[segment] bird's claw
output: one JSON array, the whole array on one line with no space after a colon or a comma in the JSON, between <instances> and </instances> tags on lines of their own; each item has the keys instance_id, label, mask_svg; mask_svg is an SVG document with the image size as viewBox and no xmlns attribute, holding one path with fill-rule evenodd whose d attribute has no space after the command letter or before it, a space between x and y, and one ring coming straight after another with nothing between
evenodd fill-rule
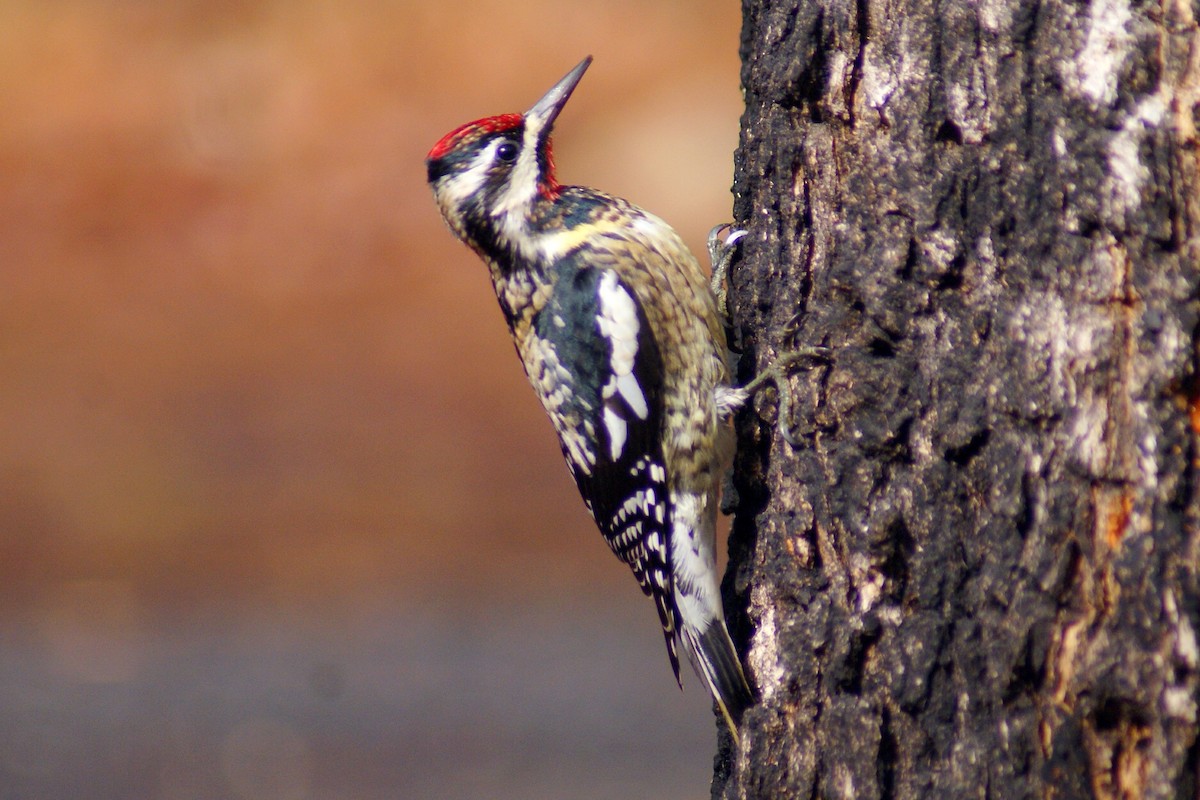
<instances>
[{"instance_id":1,"label":"bird's claw","mask_svg":"<svg viewBox=\"0 0 1200 800\"><path fill-rule=\"evenodd\" d=\"M720 223L710 230L707 240L707 245L712 269L711 290L717 301L718 309L725 318L729 319L728 296L728 271L739 241L748 234L746 230L736 228L730 223Z\"/></svg>"},{"instance_id":2,"label":"bird's claw","mask_svg":"<svg viewBox=\"0 0 1200 800\"><path fill-rule=\"evenodd\" d=\"M784 353L778 357L743 388L748 396L758 391L768 382L775 383L779 399L777 418L777 427L781 435L792 447L800 446L800 440L792 428L791 423L792 392L788 378L788 368L803 360L812 359L828 363L831 359L831 349L823 346L804 346Z\"/></svg>"}]
</instances>

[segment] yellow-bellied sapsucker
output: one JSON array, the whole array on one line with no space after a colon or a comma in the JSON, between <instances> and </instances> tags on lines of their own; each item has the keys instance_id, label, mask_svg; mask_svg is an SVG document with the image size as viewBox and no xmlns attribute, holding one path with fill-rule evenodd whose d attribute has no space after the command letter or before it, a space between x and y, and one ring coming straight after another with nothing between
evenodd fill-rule
<instances>
[{"instance_id":1,"label":"yellow-bellied sapsucker","mask_svg":"<svg viewBox=\"0 0 1200 800\"><path fill-rule=\"evenodd\" d=\"M585 187L559 185L549 144L552 125L589 64L588 56L527 112L489 117L456 128L440 140L427 156L428 179L448 227L485 261L523 366L559 437L564 456L590 512L613 551L630 566L643 591L655 600L676 680L680 681L677 642L681 642L736 738L736 722L753 698L725 624L715 563L715 528L721 479L734 449L728 416L744 401L748 390L731 387L723 319L708 280L678 234L663 221L625 201Z\"/></svg>"}]
</instances>

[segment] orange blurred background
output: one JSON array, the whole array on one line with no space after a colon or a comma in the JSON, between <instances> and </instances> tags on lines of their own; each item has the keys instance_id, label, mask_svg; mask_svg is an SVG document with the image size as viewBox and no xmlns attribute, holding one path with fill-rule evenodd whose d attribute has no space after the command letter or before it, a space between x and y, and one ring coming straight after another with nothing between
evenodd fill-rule
<instances>
[{"instance_id":1,"label":"orange blurred background","mask_svg":"<svg viewBox=\"0 0 1200 800\"><path fill-rule=\"evenodd\" d=\"M708 227L727 218L738 117L738 7L721 2L441 2L11 0L0 5L0 741L0 798L698 797L706 793L715 739L708 704L689 671L683 696L675 689L653 611L588 520L547 423L515 359L483 266L444 229L425 184L423 155L446 130L476 117L525 109L587 52L597 58L557 125L555 153L562 179L623 195L673 222L699 255Z\"/></svg>"}]
</instances>

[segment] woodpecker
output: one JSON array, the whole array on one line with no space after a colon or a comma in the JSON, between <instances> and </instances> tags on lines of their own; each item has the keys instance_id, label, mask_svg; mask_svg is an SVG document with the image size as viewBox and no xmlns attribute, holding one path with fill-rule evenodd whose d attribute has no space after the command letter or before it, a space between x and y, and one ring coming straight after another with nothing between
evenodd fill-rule
<instances>
[{"instance_id":1,"label":"woodpecker","mask_svg":"<svg viewBox=\"0 0 1200 800\"><path fill-rule=\"evenodd\" d=\"M655 601L675 679L682 689L677 648L680 643L737 741L737 724L753 697L725 624L715 560L715 529L721 479L732 457L733 437L729 417L745 400L751 388L732 386L723 318L712 286L678 234L662 220L624 200L590 188L561 185L556 178L550 135L554 122L590 64L590 55L562 78L528 112L487 117L455 128L434 144L427 157L428 181L449 229L485 261L520 360L559 438L562 452L587 507L609 546L632 570L643 592ZM724 269L739 233L711 247Z\"/></svg>"}]
</instances>

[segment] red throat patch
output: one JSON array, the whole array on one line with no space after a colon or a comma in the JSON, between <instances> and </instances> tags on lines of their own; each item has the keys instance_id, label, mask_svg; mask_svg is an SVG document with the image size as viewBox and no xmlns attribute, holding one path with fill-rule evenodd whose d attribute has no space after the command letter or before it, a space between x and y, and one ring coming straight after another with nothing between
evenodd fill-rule
<instances>
[{"instance_id":1,"label":"red throat patch","mask_svg":"<svg viewBox=\"0 0 1200 800\"><path fill-rule=\"evenodd\" d=\"M561 187L557 180L551 140L547 138L544 147L544 154L546 165L545 177L539 186L539 192L544 199L551 201L557 200L561 193Z\"/></svg>"}]
</instances>

